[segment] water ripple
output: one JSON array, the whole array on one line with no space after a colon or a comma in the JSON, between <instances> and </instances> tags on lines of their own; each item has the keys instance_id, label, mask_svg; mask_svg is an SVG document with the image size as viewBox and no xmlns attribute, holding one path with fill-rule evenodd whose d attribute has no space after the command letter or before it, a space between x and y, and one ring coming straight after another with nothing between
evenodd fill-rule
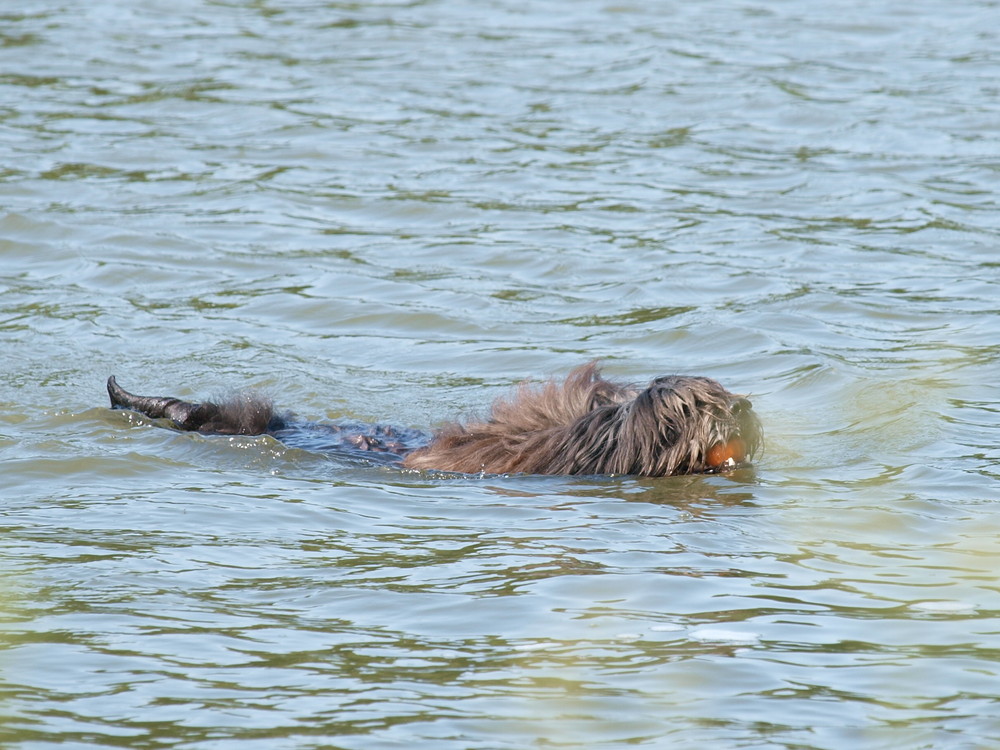
<instances>
[{"instance_id":1,"label":"water ripple","mask_svg":"<svg viewBox=\"0 0 1000 750\"><path fill-rule=\"evenodd\" d=\"M946 747L996 744L998 475L996 180L996 36L990 2L802 5L458 2L90 3L72 9L47 0L0 15L0 390L2 674L5 748L60 743L108 747L540 747ZM271 439L192 436L105 408L105 377L193 399L249 384L309 419L358 418L425 427L478 411L524 377L544 378L596 357L609 375L636 382L679 371L711 375L751 397L766 426L767 448L754 471L728 477L626 478L466 477L402 472L289 449Z\"/></svg>"}]
</instances>

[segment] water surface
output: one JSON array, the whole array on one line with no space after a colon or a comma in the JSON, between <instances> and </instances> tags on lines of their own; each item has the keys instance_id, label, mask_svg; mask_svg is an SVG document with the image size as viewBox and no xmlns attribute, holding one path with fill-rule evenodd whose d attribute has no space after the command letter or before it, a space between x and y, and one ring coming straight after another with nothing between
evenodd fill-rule
<instances>
[{"instance_id":1,"label":"water surface","mask_svg":"<svg viewBox=\"0 0 1000 750\"><path fill-rule=\"evenodd\" d=\"M998 13L995 2L777 3L441 2L37 2L0 12L0 478L2 528L0 694L5 748L544 748L976 748L1000 745L1000 465L998 180ZM424 428L483 408L523 378L559 375L594 358L609 376L639 382L671 372L709 375L752 398L765 426L768 448L753 473L691 478L442 477L360 464L287 448L271 439L183 435L106 407L103 381L113 372L127 388L198 398L249 384L307 418L381 420Z\"/></svg>"}]
</instances>

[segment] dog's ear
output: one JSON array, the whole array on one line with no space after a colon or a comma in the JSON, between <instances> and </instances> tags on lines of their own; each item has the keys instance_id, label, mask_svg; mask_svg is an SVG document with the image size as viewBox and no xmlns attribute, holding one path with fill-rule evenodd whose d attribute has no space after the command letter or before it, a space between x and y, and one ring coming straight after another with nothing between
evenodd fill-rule
<instances>
[{"instance_id":1,"label":"dog's ear","mask_svg":"<svg viewBox=\"0 0 1000 750\"><path fill-rule=\"evenodd\" d=\"M675 442L676 435L669 415L662 414L657 396L653 389L647 388L636 395L632 401L617 408L618 413L614 426L615 435L611 443L613 461L618 473L651 476L665 475L672 472L668 447Z\"/></svg>"}]
</instances>

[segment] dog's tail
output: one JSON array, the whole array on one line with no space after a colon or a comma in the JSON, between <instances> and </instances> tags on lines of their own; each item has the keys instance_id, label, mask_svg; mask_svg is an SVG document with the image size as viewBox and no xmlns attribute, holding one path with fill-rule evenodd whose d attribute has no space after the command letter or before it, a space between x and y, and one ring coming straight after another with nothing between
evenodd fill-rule
<instances>
[{"instance_id":1,"label":"dog's tail","mask_svg":"<svg viewBox=\"0 0 1000 750\"><path fill-rule=\"evenodd\" d=\"M172 397L152 397L135 395L123 389L112 375L106 384L112 408L134 410L154 419L169 418L179 429L207 433L254 435L267 432L276 418L271 400L254 392L242 392L218 403L209 401L198 403L188 402Z\"/></svg>"}]
</instances>

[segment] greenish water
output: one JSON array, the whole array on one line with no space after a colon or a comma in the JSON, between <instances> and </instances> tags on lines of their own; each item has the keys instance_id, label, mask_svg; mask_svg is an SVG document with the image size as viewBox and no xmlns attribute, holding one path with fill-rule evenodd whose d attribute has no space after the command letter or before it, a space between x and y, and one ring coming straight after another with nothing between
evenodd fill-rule
<instances>
[{"instance_id":1,"label":"greenish water","mask_svg":"<svg viewBox=\"0 0 1000 750\"><path fill-rule=\"evenodd\" d=\"M774 3L443 2L36 2L0 8L0 742L6 748L447 748L983 748L1000 746L1000 320L998 8L995 2ZM754 398L768 446L753 475L661 479L532 477L448 478L370 467L285 448L269 438L224 438L175 433L107 408L103 382L111 372L135 390L201 397L226 388L256 385L306 418L383 420L422 427L478 410L523 378L559 374L597 357L611 376L638 381L676 372L708 375Z\"/></svg>"}]
</instances>

